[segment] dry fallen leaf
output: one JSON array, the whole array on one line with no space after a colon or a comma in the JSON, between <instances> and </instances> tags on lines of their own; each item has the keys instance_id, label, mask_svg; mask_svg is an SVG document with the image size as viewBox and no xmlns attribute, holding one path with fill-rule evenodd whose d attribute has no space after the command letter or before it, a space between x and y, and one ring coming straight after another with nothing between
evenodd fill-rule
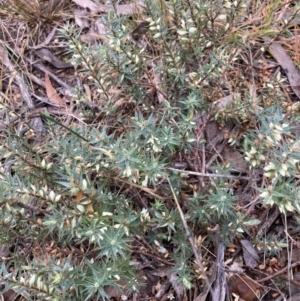
<instances>
[{"instance_id":1,"label":"dry fallen leaf","mask_svg":"<svg viewBox=\"0 0 300 301\"><path fill-rule=\"evenodd\" d=\"M15 68L13 63L10 61L7 50L3 47L0 44L0 62L9 70L11 74L14 74L15 82L17 83L21 93L22 97L24 100L26 104L29 109L33 109L36 107L35 106L31 97L31 94L28 87L23 78L18 72ZM40 117L37 117L32 120L32 126L33 130L37 133L41 133L42 131L43 126L42 121Z\"/></svg>"},{"instance_id":2,"label":"dry fallen leaf","mask_svg":"<svg viewBox=\"0 0 300 301\"><path fill-rule=\"evenodd\" d=\"M89 42L93 42L98 40L102 40L104 43L108 44L109 42L109 38L106 36L107 28L99 19L98 21L92 22L88 32L80 37L80 40L85 43Z\"/></svg>"},{"instance_id":3,"label":"dry fallen leaf","mask_svg":"<svg viewBox=\"0 0 300 301\"><path fill-rule=\"evenodd\" d=\"M13 289L9 289L9 290L3 293L3 300L6 301L12 301L16 299L16 294L14 290Z\"/></svg>"},{"instance_id":4,"label":"dry fallen leaf","mask_svg":"<svg viewBox=\"0 0 300 301\"><path fill-rule=\"evenodd\" d=\"M226 163L230 163L231 166L238 171L242 172L246 172L247 168L247 165L245 160L243 156L237 151L229 147L225 147L222 153L221 154L223 158Z\"/></svg>"},{"instance_id":5,"label":"dry fallen leaf","mask_svg":"<svg viewBox=\"0 0 300 301\"><path fill-rule=\"evenodd\" d=\"M236 275L229 278L232 282L232 290L233 292L238 294L243 300L248 301L255 301L259 294L259 286L250 278L244 275Z\"/></svg>"},{"instance_id":6,"label":"dry fallen leaf","mask_svg":"<svg viewBox=\"0 0 300 301\"><path fill-rule=\"evenodd\" d=\"M292 263L293 262L295 262L300 261L300 249L295 249L297 248L293 249L291 256Z\"/></svg>"},{"instance_id":7,"label":"dry fallen leaf","mask_svg":"<svg viewBox=\"0 0 300 301\"><path fill-rule=\"evenodd\" d=\"M297 294L296 294L287 299L287 301L299 301L300 299L300 293L299 293Z\"/></svg>"},{"instance_id":8,"label":"dry fallen leaf","mask_svg":"<svg viewBox=\"0 0 300 301\"><path fill-rule=\"evenodd\" d=\"M93 23L93 27L95 27L96 32L101 35L103 35L107 34L108 30L109 31L108 27L104 24L103 23L101 20L96 20L94 24Z\"/></svg>"},{"instance_id":9,"label":"dry fallen leaf","mask_svg":"<svg viewBox=\"0 0 300 301\"><path fill-rule=\"evenodd\" d=\"M165 96L163 95L167 94L163 92L160 84L161 82L161 75L157 68L156 64L153 62L150 63L150 64L153 69L153 79L152 83L154 86L157 93L157 99L159 103L161 103L165 100Z\"/></svg>"},{"instance_id":10,"label":"dry fallen leaf","mask_svg":"<svg viewBox=\"0 0 300 301\"><path fill-rule=\"evenodd\" d=\"M62 98L58 95L52 85L49 77L47 73L45 75L45 79L46 93L48 98L51 103L63 106L65 105L65 103Z\"/></svg>"},{"instance_id":11,"label":"dry fallen leaf","mask_svg":"<svg viewBox=\"0 0 300 301\"><path fill-rule=\"evenodd\" d=\"M243 251L243 256L245 263L246 266L249 267L254 268L258 266L258 263L260 259L256 249L253 247L251 242L247 240L240 240L240 243L242 247Z\"/></svg>"},{"instance_id":12,"label":"dry fallen leaf","mask_svg":"<svg viewBox=\"0 0 300 301\"><path fill-rule=\"evenodd\" d=\"M167 276L170 282L171 283L174 290L176 292L177 300L183 300L184 292L184 287L182 282L178 281L179 276L178 278L177 274L173 273L171 273Z\"/></svg>"},{"instance_id":13,"label":"dry fallen leaf","mask_svg":"<svg viewBox=\"0 0 300 301\"><path fill-rule=\"evenodd\" d=\"M29 48L34 49L39 49L44 47L48 45L51 41L55 35L55 33L57 29L57 27L54 27L50 33L43 42L35 46Z\"/></svg>"},{"instance_id":14,"label":"dry fallen leaf","mask_svg":"<svg viewBox=\"0 0 300 301\"><path fill-rule=\"evenodd\" d=\"M61 60L52 53L49 49L45 48L42 48L35 51L35 54L42 59L48 62L56 68L60 69L73 68L73 65L69 63L67 63Z\"/></svg>"},{"instance_id":15,"label":"dry fallen leaf","mask_svg":"<svg viewBox=\"0 0 300 301\"><path fill-rule=\"evenodd\" d=\"M300 98L300 72L298 68L294 63L283 47L282 47L280 43L276 42L272 42L269 47L269 51L271 54L280 65L288 78L291 88L298 98ZM270 40L266 38L264 39L269 42Z\"/></svg>"},{"instance_id":16,"label":"dry fallen leaf","mask_svg":"<svg viewBox=\"0 0 300 301\"><path fill-rule=\"evenodd\" d=\"M233 103L235 99L239 99L241 96L241 94L239 93L234 93L232 94L231 94L215 101L214 103L218 109L223 109L229 106Z\"/></svg>"},{"instance_id":17,"label":"dry fallen leaf","mask_svg":"<svg viewBox=\"0 0 300 301\"><path fill-rule=\"evenodd\" d=\"M100 40L107 44L109 43L109 38L107 38L107 36L96 33L88 32L90 33L84 34L80 37L80 41L84 43L93 42Z\"/></svg>"},{"instance_id":18,"label":"dry fallen leaf","mask_svg":"<svg viewBox=\"0 0 300 301\"><path fill-rule=\"evenodd\" d=\"M149 25L150 23L146 21L143 21L132 31L130 35L134 41L138 41L143 38L143 37L147 32L149 29Z\"/></svg>"},{"instance_id":19,"label":"dry fallen leaf","mask_svg":"<svg viewBox=\"0 0 300 301\"><path fill-rule=\"evenodd\" d=\"M203 301L207 300L207 296L211 289L211 287L213 283L216 279L217 269L217 264L218 263L214 262L210 269L207 273L208 277L209 287L206 283L201 293L193 300L195 301Z\"/></svg>"},{"instance_id":20,"label":"dry fallen leaf","mask_svg":"<svg viewBox=\"0 0 300 301\"><path fill-rule=\"evenodd\" d=\"M93 12L98 12L99 10L99 6L97 4L90 0L73 0L73 2L79 6L81 6L81 7L90 9Z\"/></svg>"},{"instance_id":21,"label":"dry fallen leaf","mask_svg":"<svg viewBox=\"0 0 300 301\"><path fill-rule=\"evenodd\" d=\"M82 7L90 9L93 12L102 12L106 13L110 11L110 10L114 10L114 7L111 5L98 5L90 0L72 0L73 2ZM130 15L139 13L141 9L141 6L135 3L129 3L131 4L126 4L116 5L116 9L117 11L120 15Z\"/></svg>"},{"instance_id":22,"label":"dry fallen leaf","mask_svg":"<svg viewBox=\"0 0 300 301\"><path fill-rule=\"evenodd\" d=\"M90 28L89 13L87 9L80 10L82 9L75 9L74 12L74 16L76 24L81 28Z\"/></svg>"},{"instance_id":23,"label":"dry fallen leaf","mask_svg":"<svg viewBox=\"0 0 300 301\"><path fill-rule=\"evenodd\" d=\"M75 203L79 204L83 196L83 192L81 189L77 194L74 200L75 202Z\"/></svg>"},{"instance_id":24,"label":"dry fallen leaf","mask_svg":"<svg viewBox=\"0 0 300 301\"><path fill-rule=\"evenodd\" d=\"M129 15L136 14L140 12L141 6L140 6L135 3L132 3L128 4L122 4L117 6L117 10L119 14L124 15Z\"/></svg>"}]
</instances>

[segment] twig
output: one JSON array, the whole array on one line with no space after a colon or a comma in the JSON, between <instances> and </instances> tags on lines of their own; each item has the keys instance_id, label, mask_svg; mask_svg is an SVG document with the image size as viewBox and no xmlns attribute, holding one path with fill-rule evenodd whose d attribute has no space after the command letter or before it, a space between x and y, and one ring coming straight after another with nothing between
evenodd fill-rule
<instances>
[{"instance_id":1,"label":"twig","mask_svg":"<svg viewBox=\"0 0 300 301\"><path fill-rule=\"evenodd\" d=\"M215 153L210 159L205 166L207 170L208 168L209 170L209 168L212 164L219 156L222 161L222 157L220 153L222 152L228 142L229 141L224 140L218 148L218 149L215 148L216 147L211 144L213 143L210 143L210 146L214 149Z\"/></svg>"},{"instance_id":2,"label":"twig","mask_svg":"<svg viewBox=\"0 0 300 301\"><path fill-rule=\"evenodd\" d=\"M50 77L65 89L69 91L70 92L72 92L74 89L70 86L64 82L56 76L46 68L40 64L36 63L35 63L29 58L25 56L23 58L29 63L35 67L36 68L45 73L48 73L49 77Z\"/></svg>"},{"instance_id":3,"label":"twig","mask_svg":"<svg viewBox=\"0 0 300 301\"><path fill-rule=\"evenodd\" d=\"M147 256L155 259L156 260L161 262L165 264L165 265L174 266L176 265L174 263L167 260L165 260L160 257L150 253L145 252L138 250L133 250L132 252L134 253L141 254L147 257Z\"/></svg>"},{"instance_id":4,"label":"twig","mask_svg":"<svg viewBox=\"0 0 300 301\"><path fill-rule=\"evenodd\" d=\"M23 99L29 109L34 109L35 107L33 101L32 101L29 89L20 73L16 70L15 66L12 63L8 55L8 52L6 48L0 45L0 60L5 67L13 74L15 74L15 80L20 90ZM42 132L42 126L43 128L41 117L37 117L33 119L31 128L32 127L33 128L35 132L40 133Z\"/></svg>"},{"instance_id":5,"label":"twig","mask_svg":"<svg viewBox=\"0 0 300 301\"><path fill-rule=\"evenodd\" d=\"M211 285L208 280L204 267L202 263L202 259L201 250L198 251L194 243L194 241L190 230L188 226L181 208L176 195L172 186L170 182L169 178L167 178L173 196L178 210L187 236L192 248L196 261L198 265L205 280L207 287L209 287L209 290L212 296L213 296L213 292L211 288Z\"/></svg>"},{"instance_id":6,"label":"twig","mask_svg":"<svg viewBox=\"0 0 300 301\"><path fill-rule=\"evenodd\" d=\"M269 280L280 275L284 273L290 268L296 267L296 266L300 265L300 260L294 263L289 266L288 266L273 274L264 278L257 280L255 280L259 283Z\"/></svg>"},{"instance_id":7,"label":"twig","mask_svg":"<svg viewBox=\"0 0 300 301\"><path fill-rule=\"evenodd\" d=\"M32 205L23 203L21 202L16 202L15 204L20 207L31 211L43 213L46 214L51 215L53 214L49 211Z\"/></svg>"},{"instance_id":8,"label":"twig","mask_svg":"<svg viewBox=\"0 0 300 301\"><path fill-rule=\"evenodd\" d=\"M271 215L266 216L266 218L262 225L260 227L257 232L257 236L261 236L268 232L268 230L275 221L279 215L280 213L280 212L278 208L279 207L275 207L275 209L272 213ZM267 212L268 214L268 211Z\"/></svg>"},{"instance_id":9,"label":"twig","mask_svg":"<svg viewBox=\"0 0 300 301\"><path fill-rule=\"evenodd\" d=\"M284 279L288 281L298 287L300 287L300 282L296 281L297 280L292 279L289 277L285 275L280 275L279 277Z\"/></svg>"},{"instance_id":10,"label":"twig","mask_svg":"<svg viewBox=\"0 0 300 301\"><path fill-rule=\"evenodd\" d=\"M161 200L166 200L166 197L161 196L156 193L153 189L138 185L134 183L130 182L118 177L113 176L109 178L111 178L119 182L121 182L137 188L140 189L145 192Z\"/></svg>"},{"instance_id":11,"label":"twig","mask_svg":"<svg viewBox=\"0 0 300 301\"><path fill-rule=\"evenodd\" d=\"M57 29L57 25L55 28L53 28L49 35L48 35L44 41L44 42L41 43L35 46L31 47L28 48L31 49L39 49L47 46L53 38Z\"/></svg>"},{"instance_id":12,"label":"twig","mask_svg":"<svg viewBox=\"0 0 300 301\"><path fill-rule=\"evenodd\" d=\"M166 168L169 170L177 172L184 173L192 175L200 176L205 177L216 178L220 178L237 179L246 180L250 180L250 177L242 176L227 175L223 174L215 174L203 173L190 171L177 169L173 168Z\"/></svg>"}]
</instances>

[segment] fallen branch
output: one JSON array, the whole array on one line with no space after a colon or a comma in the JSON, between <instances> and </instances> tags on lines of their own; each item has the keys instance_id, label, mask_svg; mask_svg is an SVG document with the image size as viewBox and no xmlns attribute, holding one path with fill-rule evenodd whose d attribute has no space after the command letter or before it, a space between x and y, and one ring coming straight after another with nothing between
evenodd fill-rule
<instances>
[{"instance_id":1,"label":"fallen branch","mask_svg":"<svg viewBox=\"0 0 300 301\"><path fill-rule=\"evenodd\" d=\"M271 275L261 279L255 281L259 283L267 281L280 275L284 273L290 268L296 267L296 266L300 265L300 260L296 262L286 267L285 267L277 272Z\"/></svg>"},{"instance_id":2,"label":"fallen branch","mask_svg":"<svg viewBox=\"0 0 300 301\"><path fill-rule=\"evenodd\" d=\"M202 177L219 178L237 179L244 180L250 180L250 177L242 176L227 175L223 174L215 174L203 173L190 171L177 169L173 168L166 168L169 170L177 172L184 173L191 175L201 176Z\"/></svg>"},{"instance_id":3,"label":"fallen branch","mask_svg":"<svg viewBox=\"0 0 300 301\"><path fill-rule=\"evenodd\" d=\"M200 269L205 281L207 287L208 287L211 294L213 297L213 291L211 287L211 283L209 283L209 281L202 263L202 259L201 250L198 251L196 247L190 230L185 219L183 212L178 201L177 197L171 184L169 178L167 178L174 199L181 218L185 231L192 248L196 261Z\"/></svg>"}]
</instances>

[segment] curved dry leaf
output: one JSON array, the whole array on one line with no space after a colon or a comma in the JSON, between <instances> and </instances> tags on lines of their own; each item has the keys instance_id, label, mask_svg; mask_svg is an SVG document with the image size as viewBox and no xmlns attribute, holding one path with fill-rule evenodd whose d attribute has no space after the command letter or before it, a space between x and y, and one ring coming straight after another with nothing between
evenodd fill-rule
<instances>
[{"instance_id":1,"label":"curved dry leaf","mask_svg":"<svg viewBox=\"0 0 300 301\"><path fill-rule=\"evenodd\" d=\"M300 299L300 293L298 293L294 295L287 299L287 301L299 301Z\"/></svg>"},{"instance_id":2,"label":"curved dry leaf","mask_svg":"<svg viewBox=\"0 0 300 301\"><path fill-rule=\"evenodd\" d=\"M158 290L157 291L157 293L155 295L155 300L161 300L168 290L170 286L171 285L169 281L165 281L164 283L156 285L155 287L154 285L154 289ZM177 300L181 300L183 299L179 299Z\"/></svg>"},{"instance_id":3,"label":"curved dry leaf","mask_svg":"<svg viewBox=\"0 0 300 301\"><path fill-rule=\"evenodd\" d=\"M184 292L184 287L182 282L178 281L179 276L178 278L177 274L173 273L172 273L168 275L168 278L170 282L171 283L174 290L176 292L177 300L183 300Z\"/></svg>"},{"instance_id":4,"label":"curved dry leaf","mask_svg":"<svg viewBox=\"0 0 300 301\"><path fill-rule=\"evenodd\" d=\"M42 59L48 62L55 67L59 69L73 68L73 65L65 62L56 57L49 49L45 48L40 48L42 49L36 50L34 51L36 55L40 57Z\"/></svg>"},{"instance_id":5,"label":"curved dry leaf","mask_svg":"<svg viewBox=\"0 0 300 301\"><path fill-rule=\"evenodd\" d=\"M252 301L256 300L259 295L259 286L250 278L244 275L236 275L229 278L232 282L232 290L233 292L238 294L243 300L248 301Z\"/></svg>"},{"instance_id":6,"label":"curved dry leaf","mask_svg":"<svg viewBox=\"0 0 300 301\"><path fill-rule=\"evenodd\" d=\"M240 243L242 247L243 251L243 256L245 263L246 266L249 267L254 268L258 266L258 263L260 259L256 249L253 247L251 242L247 240L240 240Z\"/></svg>"},{"instance_id":7,"label":"curved dry leaf","mask_svg":"<svg viewBox=\"0 0 300 301\"><path fill-rule=\"evenodd\" d=\"M208 281L210 285L205 284L204 288L203 288L201 293L193 300L195 301L203 301L207 300L207 296L210 290L213 283L216 279L217 273L217 264L218 263L214 262L209 271L207 274L208 276Z\"/></svg>"},{"instance_id":8,"label":"curved dry leaf","mask_svg":"<svg viewBox=\"0 0 300 301\"><path fill-rule=\"evenodd\" d=\"M242 172L246 172L247 170L247 164L243 156L237 151L229 147L225 147L222 153L221 154L225 162L231 163L230 164L231 166L238 171Z\"/></svg>"},{"instance_id":9,"label":"curved dry leaf","mask_svg":"<svg viewBox=\"0 0 300 301\"><path fill-rule=\"evenodd\" d=\"M138 14L140 12L141 8L141 6L140 6L135 3L131 3L129 4L122 4L117 6L117 10L119 14L123 15L127 15Z\"/></svg>"},{"instance_id":10,"label":"curved dry leaf","mask_svg":"<svg viewBox=\"0 0 300 301\"><path fill-rule=\"evenodd\" d=\"M100 21L96 21L96 22L92 24L89 30L86 34L81 35L80 40L85 43L89 42L93 42L98 40L102 40L104 43L108 44L109 42L109 38L105 35L107 31L107 27Z\"/></svg>"},{"instance_id":11,"label":"curved dry leaf","mask_svg":"<svg viewBox=\"0 0 300 301\"><path fill-rule=\"evenodd\" d=\"M45 79L46 93L48 98L50 102L55 104L64 106L65 104L65 103L61 97L59 96L55 90L52 85L49 77L47 73L45 75Z\"/></svg>"},{"instance_id":12,"label":"curved dry leaf","mask_svg":"<svg viewBox=\"0 0 300 301\"><path fill-rule=\"evenodd\" d=\"M224 109L232 104L235 99L239 99L241 95L240 93L233 93L218 100L213 103L216 104L216 108L220 109Z\"/></svg>"},{"instance_id":13,"label":"curved dry leaf","mask_svg":"<svg viewBox=\"0 0 300 301\"><path fill-rule=\"evenodd\" d=\"M97 4L90 0L73 0L73 2L79 6L81 6L81 7L90 9L93 12L98 12L99 10L99 6Z\"/></svg>"},{"instance_id":14,"label":"curved dry leaf","mask_svg":"<svg viewBox=\"0 0 300 301\"><path fill-rule=\"evenodd\" d=\"M277 24L280 22L284 22L288 21L287 25L286 23L287 28L291 28L295 26L300 25L300 17L299 10L295 11L295 7L291 8L293 7L282 6L282 9L276 14L277 16L273 24Z\"/></svg>"},{"instance_id":15,"label":"curved dry leaf","mask_svg":"<svg viewBox=\"0 0 300 301\"><path fill-rule=\"evenodd\" d=\"M84 43L93 42L100 40L102 40L106 43L108 44L109 40L106 36L97 34L98 33L89 33L85 34L80 37L80 41Z\"/></svg>"},{"instance_id":16,"label":"curved dry leaf","mask_svg":"<svg viewBox=\"0 0 300 301\"><path fill-rule=\"evenodd\" d=\"M110 10L114 10L114 7L111 5L98 5L90 0L72 0L74 3L84 8L88 8L89 9L93 12L102 12L106 13L110 11ZM128 15L137 14L141 12L141 6L135 3L131 3L129 4L125 4L117 5L116 8L117 12L121 15Z\"/></svg>"},{"instance_id":17,"label":"curved dry leaf","mask_svg":"<svg viewBox=\"0 0 300 301\"><path fill-rule=\"evenodd\" d=\"M283 47L282 47L280 43L276 42L272 42L269 46L269 51L282 68L286 74L288 78L291 88L298 98L300 98L300 72L298 68L294 63ZM271 39L265 38L265 41L269 42L270 40Z\"/></svg>"},{"instance_id":18,"label":"curved dry leaf","mask_svg":"<svg viewBox=\"0 0 300 301\"><path fill-rule=\"evenodd\" d=\"M8 56L7 50L3 47L0 44L0 60L7 68L11 73L15 73L15 80L18 85L23 98L28 108L31 109L35 108L34 104L31 98L31 95L29 89L27 85L24 81L22 76L16 71ZM40 133L41 132L43 127L42 125L42 121L40 117L37 117L32 120L32 127L36 133Z\"/></svg>"},{"instance_id":19,"label":"curved dry leaf","mask_svg":"<svg viewBox=\"0 0 300 301\"><path fill-rule=\"evenodd\" d=\"M294 262L300 261L300 249L293 249L292 253L291 254L291 261Z\"/></svg>"},{"instance_id":20,"label":"curved dry leaf","mask_svg":"<svg viewBox=\"0 0 300 301\"><path fill-rule=\"evenodd\" d=\"M140 23L131 33L132 38L137 41L141 39L147 32L149 29L149 25L150 23L148 21L144 21Z\"/></svg>"},{"instance_id":21,"label":"curved dry leaf","mask_svg":"<svg viewBox=\"0 0 300 301\"><path fill-rule=\"evenodd\" d=\"M4 292L2 296L3 296L3 301L11 301L15 300L16 296L16 294L14 290L12 289L7 290L6 292Z\"/></svg>"},{"instance_id":22,"label":"curved dry leaf","mask_svg":"<svg viewBox=\"0 0 300 301\"><path fill-rule=\"evenodd\" d=\"M147 41L145 40L145 36L149 28L149 25L150 23L146 21L143 21L130 33L129 38L132 42L142 49L146 49L148 45Z\"/></svg>"},{"instance_id":23,"label":"curved dry leaf","mask_svg":"<svg viewBox=\"0 0 300 301\"><path fill-rule=\"evenodd\" d=\"M10 256L9 255L9 245L7 244L3 244L1 245L0 246L0 256L1 258L6 257ZM0 124L1 125L1 122ZM1 127L0 128L1 130Z\"/></svg>"},{"instance_id":24,"label":"curved dry leaf","mask_svg":"<svg viewBox=\"0 0 300 301\"><path fill-rule=\"evenodd\" d=\"M95 32L97 32L99 34L103 35L107 33L108 29L108 27L104 25L101 21L102 20L96 20L94 24L93 23L93 27L95 27Z\"/></svg>"},{"instance_id":25,"label":"curved dry leaf","mask_svg":"<svg viewBox=\"0 0 300 301\"><path fill-rule=\"evenodd\" d=\"M57 27L53 28L52 30L43 42L37 45L30 48L31 49L37 49L42 48L46 46L50 43L54 36L57 29Z\"/></svg>"},{"instance_id":26,"label":"curved dry leaf","mask_svg":"<svg viewBox=\"0 0 300 301\"><path fill-rule=\"evenodd\" d=\"M81 28L89 28L90 26L90 22L88 18L89 17L89 13L86 8L82 10L80 9L75 9L74 12L75 23Z\"/></svg>"},{"instance_id":27,"label":"curved dry leaf","mask_svg":"<svg viewBox=\"0 0 300 301\"><path fill-rule=\"evenodd\" d=\"M156 276L162 277L166 277L166 276L170 275L171 272L173 267L171 266L162 266L155 269L156 270L151 270L151 273Z\"/></svg>"}]
</instances>

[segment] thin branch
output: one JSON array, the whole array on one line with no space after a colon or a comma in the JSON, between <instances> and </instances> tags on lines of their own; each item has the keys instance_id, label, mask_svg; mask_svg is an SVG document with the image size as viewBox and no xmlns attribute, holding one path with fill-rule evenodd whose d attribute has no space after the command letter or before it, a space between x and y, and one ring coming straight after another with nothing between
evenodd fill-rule
<instances>
[{"instance_id":1,"label":"thin branch","mask_svg":"<svg viewBox=\"0 0 300 301\"><path fill-rule=\"evenodd\" d=\"M202 177L219 178L237 179L244 180L250 180L250 177L242 176L229 175L221 174L215 174L203 173L190 171L186 170L182 170L173 168L166 168L169 170L177 172L184 173L191 175L201 176Z\"/></svg>"},{"instance_id":2,"label":"thin branch","mask_svg":"<svg viewBox=\"0 0 300 301\"><path fill-rule=\"evenodd\" d=\"M192 248L196 261L198 265L205 280L206 284L210 291L211 295L213 295L213 292L211 288L211 283L209 283L204 267L202 263L202 257L201 250L198 251L194 243L193 237L185 219L183 212L178 201L177 197L171 184L169 178L167 178L171 190L178 210L187 236Z\"/></svg>"},{"instance_id":3,"label":"thin branch","mask_svg":"<svg viewBox=\"0 0 300 301\"><path fill-rule=\"evenodd\" d=\"M296 266L300 265L300 261L298 261L294 263L289 266L285 267L277 272L271 275L261 279L257 280L255 280L259 283L264 282L271 279L276 277L284 273L290 268L296 267Z\"/></svg>"}]
</instances>

